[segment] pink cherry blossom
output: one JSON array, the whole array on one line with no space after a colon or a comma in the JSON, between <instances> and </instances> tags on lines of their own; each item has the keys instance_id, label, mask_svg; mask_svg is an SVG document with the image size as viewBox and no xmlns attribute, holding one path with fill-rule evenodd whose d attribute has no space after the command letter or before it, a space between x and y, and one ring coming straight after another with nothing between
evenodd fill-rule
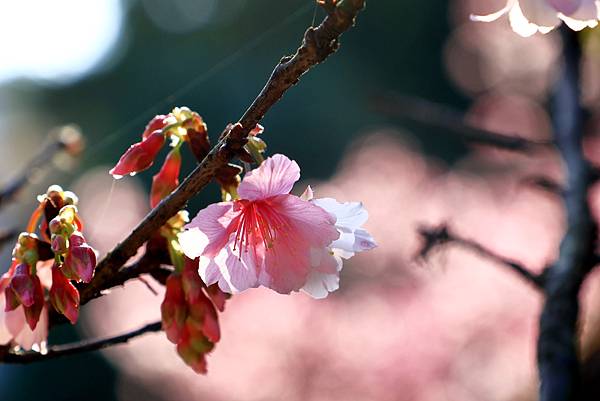
<instances>
[{"instance_id":1,"label":"pink cherry blossom","mask_svg":"<svg viewBox=\"0 0 600 401\"><path fill-rule=\"evenodd\" d=\"M238 188L239 200L214 204L200 211L180 236L180 242L185 254L192 259L199 258L199 275L208 286L216 282L224 292L235 293L253 287L264 286L284 294L300 290L306 283L312 268L311 249L322 250L339 237L334 217L319 206L289 193L300 176L300 170L297 163L282 155L275 155L265 160L258 168L247 173Z\"/></svg>"},{"instance_id":2,"label":"pink cherry blossom","mask_svg":"<svg viewBox=\"0 0 600 401\"><path fill-rule=\"evenodd\" d=\"M564 21L571 29L579 31L587 27L597 27L600 11L599 2L594 0L508 0L506 6L500 10L489 15L472 15L471 20L487 22L494 21L507 13L512 29L521 36L528 37L538 32L548 33Z\"/></svg>"},{"instance_id":3,"label":"pink cherry blossom","mask_svg":"<svg viewBox=\"0 0 600 401\"><path fill-rule=\"evenodd\" d=\"M352 202L340 203L332 198L313 199L313 192L310 185L301 197L310 201L336 217L335 226L341 236L325 248L312 250L312 269L308 279L302 290L313 297L318 299L327 297L329 293L339 289L339 273L343 266L343 259L349 259L357 252L373 249L377 246L373 238L362 226L368 218L368 213L360 202Z\"/></svg>"}]
</instances>

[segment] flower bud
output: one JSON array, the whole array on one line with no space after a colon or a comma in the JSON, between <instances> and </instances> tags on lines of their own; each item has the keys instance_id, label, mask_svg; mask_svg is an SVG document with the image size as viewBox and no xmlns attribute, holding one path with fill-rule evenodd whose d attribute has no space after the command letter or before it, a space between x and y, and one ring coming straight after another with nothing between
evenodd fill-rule
<instances>
[{"instance_id":1,"label":"flower bud","mask_svg":"<svg viewBox=\"0 0 600 401\"><path fill-rule=\"evenodd\" d=\"M69 279L77 281L82 281L87 283L91 281L96 265L96 255L93 249L86 243L84 237L79 233L77 232L69 237L69 247L62 268L63 274Z\"/></svg>"},{"instance_id":2,"label":"flower bud","mask_svg":"<svg viewBox=\"0 0 600 401\"><path fill-rule=\"evenodd\" d=\"M69 246L68 241L64 236L60 235L53 235L51 241L51 245L52 251L56 254L63 254L67 252Z\"/></svg>"},{"instance_id":3,"label":"flower bud","mask_svg":"<svg viewBox=\"0 0 600 401\"><path fill-rule=\"evenodd\" d=\"M198 162L201 162L209 152L210 148L210 143L207 130L207 127L201 116L194 112L193 111L192 117L183 124L183 127L187 129L187 133L188 143L191 150Z\"/></svg>"},{"instance_id":4,"label":"flower bud","mask_svg":"<svg viewBox=\"0 0 600 401\"><path fill-rule=\"evenodd\" d=\"M10 282L9 287L14 293L20 303L26 307L29 307L33 305L35 301L35 288L38 283L39 285L39 279L35 280L37 276L32 275L29 265L22 263L17 266Z\"/></svg>"},{"instance_id":5,"label":"flower bud","mask_svg":"<svg viewBox=\"0 0 600 401\"><path fill-rule=\"evenodd\" d=\"M180 341L185 322L187 315L187 308L182 287L181 279L181 275L174 273L167 277L165 297L161 306L162 327L166 334L169 341L176 344Z\"/></svg>"},{"instance_id":6,"label":"flower bud","mask_svg":"<svg viewBox=\"0 0 600 401\"><path fill-rule=\"evenodd\" d=\"M199 332L194 331L194 330L186 325L180 341L177 346L177 352L186 364L192 368L197 374L205 374L207 370L205 355L214 348L214 344Z\"/></svg>"},{"instance_id":7,"label":"flower bud","mask_svg":"<svg viewBox=\"0 0 600 401\"><path fill-rule=\"evenodd\" d=\"M154 132L158 130L162 130L164 128L169 124L168 120L170 116L164 115L156 115L146 126L142 138L145 139L148 137Z\"/></svg>"},{"instance_id":8,"label":"flower bud","mask_svg":"<svg viewBox=\"0 0 600 401\"><path fill-rule=\"evenodd\" d=\"M129 174L133 175L150 167L153 163L156 156L162 147L165 141L165 136L162 132L162 130L156 130L153 132L140 142L133 144L121 157L117 164L109 172L113 177L117 179Z\"/></svg>"},{"instance_id":9,"label":"flower bud","mask_svg":"<svg viewBox=\"0 0 600 401\"><path fill-rule=\"evenodd\" d=\"M78 317L80 296L78 291L66 277L62 273L57 266L52 266L52 286L49 292L49 299L55 310L65 316L74 325L77 321Z\"/></svg>"},{"instance_id":10,"label":"flower bud","mask_svg":"<svg viewBox=\"0 0 600 401\"><path fill-rule=\"evenodd\" d=\"M78 203L78 198L76 194L71 191L66 191L63 193L64 203L67 205L75 205L75 207Z\"/></svg>"},{"instance_id":11,"label":"flower bud","mask_svg":"<svg viewBox=\"0 0 600 401\"><path fill-rule=\"evenodd\" d=\"M181 165L181 156L179 150L175 147L167 156L161 169L153 178L150 200L150 204L153 209L160 201L171 193L179 184L179 177Z\"/></svg>"}]
</instances>

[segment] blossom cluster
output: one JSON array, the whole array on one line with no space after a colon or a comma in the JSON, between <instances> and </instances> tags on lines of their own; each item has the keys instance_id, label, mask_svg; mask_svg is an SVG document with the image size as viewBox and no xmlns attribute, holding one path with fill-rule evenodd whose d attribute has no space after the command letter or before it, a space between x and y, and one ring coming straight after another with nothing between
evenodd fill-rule
<instances>
[{"instance_id":1,"label":"blossom cluster","mask_svg":"<svg viewBox=\"0 0 600 401\"><path fill-rule=\"evenodd\" d=\"M69 191L65 191L57 185L50 186L46 193L38 197L39 205L32 215L26 231L20 234L13 251L12 265L0 280L0 293L4 306L3 321L0 321L0 344L13 343L27 349L34 347L40 348L44 344L47 334L47 312L46 289L49 304L59 313L64 315L73 325L77 320L79 313L79 293L72 282L88 282L92 279L96 263L96 253L87 243L81 231L83 227L77 211L77 196Z\"/></svg>"},{"instance_id":2,"label":"blossom cluster","mask_svg":"<svg viewBox=\"0 0 600 401\"><path fill-rule=\"evenodd\" d=\"M475 21L491 22L507 14L512 28L518 34L525 37L533 35L538 32L547 34L563 22L570 28L578 31L588 27L592 28L598 25L600 17L600 2L593 0L508 0L507 4L500 10L488 15L474 15L470 18Z\"/></svg>"},{"instance_id":3,"label":"blossom cluster","mask_svg":"<svg viewBox=\"0 0 600 401\"><path fill-rule=\"evenodd\" d=\"M332 198L314 199L312 188L308 187L302 196L292 195L293 186L300 178L300 168L296 162L281 154L265 158L266 145L259 136L265 128L257 124L250 132L245 146L237 155L244 167L230 163L215 172L215 180L221 188L222 202L214 203L199 211L190 223L184 210L164 224L151 242L165 241L174 270L166 282L166 294L161 308L163 328L169 340L176 345L180 357L199 374L206 371L205 355L211 351L220 338L217 310L223 311L226 294L235 294L250 288L262 286L283 294L302 291L316 298L325 298L329 293L338 289L343 260L376 246L374 238L362 227L369 215L360 202L341 203ZM151 207L155 207L178 186L181 163L180 145L185 142L199 162L208 154L210 144L206 127L201 117L187 108L175 108L170 114L156 116L147 126L142 136L142 141L131 146L110 172L115 178L135 174L151 166L167 138L171 139L172 150L168 153L161 169L153 178L150 200ZM242 130L240 123L227 126L227 131Z\"/></svg>"}]
</instances>

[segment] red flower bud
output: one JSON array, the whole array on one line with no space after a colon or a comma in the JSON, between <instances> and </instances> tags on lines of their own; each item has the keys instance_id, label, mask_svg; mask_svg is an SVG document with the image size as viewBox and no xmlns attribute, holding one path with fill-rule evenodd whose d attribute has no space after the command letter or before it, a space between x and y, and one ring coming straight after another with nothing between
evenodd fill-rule
<instances>
[{"instance_id":1,"label":"red flower bud","mask_svg":"<svg viewBox=\"0 0 600 401\"><path fill-rule=\"evenodd\" d=\"M219 342L220 336L220 331L217 314L214 306L202 291L201 294L194 302L188 302L188 317L186 321L186 325L200 332L213 343Z\"/></svg>"},{"instance_id":2,"label":"red flower bud","mask_svg":"<svg viewBox=\"0 0 600 401\"><path fill-rule=\"evenodd\" d=\"M213 303L219 312L223 312L225 308L225 302L232 295L222 292L217 284L212 284L214 285L209 286L205 289Z\"/></svg>"},{"instance_id":3,"label":"red flower bud","mask_svg":"<svg viewBox=\"0 0 600 401\"><path fill-rule=\"evenodd\" d=\"M167 118L170 116L164 115L156 115L146 126L142 138L145 139L149 136L154 132L158 130L163 130L161 129L165 128L168 124Z\"/></svg>"},{"instance_id":4,"label":"red flower bud","mask_svg":"<svg viewBox=\"0 0 600 401\"><path fill-rule=\"evenodd\" d=\"M14 293L19 304L29 307L35 303L35 297L36 285L41 285L37 276L32 275L30 267L26 264L23 263L18 265L9 285L9 289ZM7 298L7 306L14 304L14 300L11 299L9 303Z\"/></svg>"},{"instance_id":5,"label":"red flower bud","mask_svg":"<svg viewBox=\"0 0 600 401\"><path fill-rule=\"evenodd\" d=\"M134 174L148 168L152 165L155 158L165 142L165 136L162 132L162 130L156 130L140 142L133 144L129 148L121 157L117 164L108 172L116 178L120 178L128 174Z\"/></svg>"},{"instance_id":6,"label":"red flower bud","mask_svg":"<svg viewBox=\"0 0 600 401\"><path fill-rule=\"evenodd\" d=\"M153 178L150 200L150 204L153 209L160 201L171 193L179 184L179 178L181 163L181 156L178 149L173 149L167 156L161 169Z\"/></svg>"},{"instance_id":7,"label":"red flower bud","mask_svg":"<svg viewBox=\"0 0 600 401\"><path fill-rule=\"evenodd\" d=\"M210 148L210 143L206 126L201 116L194 112L192 118L184 123L183 127L187 129L187 136L189 140L189 145L192 152L198 161L200 163L209 152Z\"/></svg>"},{"instance_id":8,"label":"red flower bud","mask_svg":"<svg viewBox=\"0 0 600 401\"><path fill-rule=\"evenodd\" d=\"M42 288L41 283L37 275L34 278L35 285L34 290L34 303L29 307L24 307L24 309L26 320L31 330L34 330L40 318L41 313L45 303L44 298L44 292Z\"/></svg>"},{"instance_id":9,"label":"red flower bud","mask_svg":"<svg viewBox=\"0 0 600 401\"><path fill-rule=\"evenodd\" d=\"M65 237L61 235L54 235L51 241L51 247L53 252L57 254L62 254L66 252L68 248L68 244L67 241Z\"/></svg>"},{"instance_id":10,"label":"red flower bud","mask_svg":"<svg viewBox=\"0 0 600 401\"><path fill-rule=\"evenodd\" d=\"M207 367L205 355L214 348L214 344L212 343L200 333L195 331L186 325L181 337L181 341L178 343L177 348L178 353L185 363L193 369L196 373L203 374L207 373Z\"/></svg>"},{"instance_id":11,"label":"red flower bud","mask_svg":"<svg viewBox=\"0 0 600 401\"><path fill-rule=\"evenodd\" d=\"M20 305L23 305L25 314L26 320L31 330L34 330L39 319L44 303L44 293L39 279L37 275L33 275L29 266L25 264L19 264L16 268L9 285L5 290L6 304L5 311L13 310Z\"/></svg>"},{"instance_id":12,"label":"red flower bud","mask_svg":"<svg viewBox=\"0 0 600 401\"><path fill-rule=\"evenodd\" d=\"M76 324L78 317L80 296L78 291L56 266L52 266L52 286L49 292L49 299L56 311L67 317L72 324Z\"/></svg>"},{"instance_id":13,"label":"red flower bud","mask_svg":"<svg viewBox=\"0 0 600 401\"><path fill-rule=\"evenodd\" d=\"M169 341L176 344L180 341L185 322L187 315L187 304L186 304L181 281L181 275L177 274L172 274L167 278L166 285L166 291L164 300L161 306L162 325Z\"/></svg>"},{"instance_id":14,"label":"red flower bud","mask_svg":"<svg viewBox=\"0 0 600 401\"><path fill-rule=\"evenodd\" d=\"M96 255L93 249L86 243L84 238L81 234L76 232L69 237L69 247L62 269L62 273L69 279L77 281L90 282L93 276L96 265Z\"/></svg>"}]
</instances>

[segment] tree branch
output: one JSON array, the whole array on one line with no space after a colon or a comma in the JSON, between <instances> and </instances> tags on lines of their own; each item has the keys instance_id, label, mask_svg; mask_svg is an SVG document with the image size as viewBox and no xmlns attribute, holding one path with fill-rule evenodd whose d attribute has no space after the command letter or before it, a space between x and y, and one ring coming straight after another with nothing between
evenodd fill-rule
<instances>
[{"instance_id":1,"label":"tree branch","mask_svg":"<svg viewBox=\"0 0 600 401\"><path fill-rule=\"evenodd\" d=\"M563 161L567 179L564 196L567 229L561 242L559 258L547 272L544 288L547 298L540 317L540 330L537 348L539 376L541 381L540 392L540 401L564 401L576 399L579 386L578 337L579 291L584 279L595 264L594 250L597 233L597 228L592 218L587 200L589 187L593 181L590 167L584 157L582 147L582 109L580 103L579 73L581 54L577 34L562 26L564 63L553 97L553 110L555 141Z\"/></svg>"},{"instance_id":2,"label":"tree branch","mask_svg":"<svg viewBox=\"0 0 600 401\"><path fill-rule=\"evenodd\" d=\"M20 353L12 353L5 349L4 353L0 353L0 361L4 363L21 364L48 360L70 355L78 354L93 351L104 349L116 345L125 343L134 338L147 333L162 331L162 323L159 321L144 326L140 328L130 332L116 336L98 340L85 341L49 347L46 353L41 353L33 351L28 351Z\"/></svg>"},{"instance_id":3,"label":"tree branch","mask_svg":"<svg viewBox=\"0 0 600 401\"><path fill-rule=\"evenodd\" d=\"M422 258L427 258L430 253L435 248L452 242L478 254L502 266L515 273L527 282L539 290L543 289L544 275L537 275L519 263L501 256L472 240L466 239L452 233L446 225L443 225L433 228L422 226L417 230L423 239L423 245L418 254Z\"/></svg>"},{"instance_id":4,"label":"tree branch","mask_svg":"<svg viewBox=\"0 0 600 401\"><path fill-rule=\"evenodd\" d=\"M323 61L339 47L339 36L353 25L357 14L364 6L366 0L342 0L317 28L310 27L306 31L301 45L293 56L284 57L275 68L264 87L239 121L243 128L236 130L229 130L196 168L185 179L177 189L166 198L145 217L131 233L98 263L95 277L89 285L87 291L94 293L100 292L130 257L134 255L138 248L145 242L171 217L184 208L188 200L204 188L212 179L217 171L226 165L240 150L246 142L247 135L261 120L265 114L282 96L290 87L297 83L300 77L314 66Z\"/></svg>"},{"instance_id":5,"label":"tree branch","mask_svg":"<svg viewBox=\"0 0 600 401\"><path fill-rule=\"evenodd\" d=\"M82 142L81 134L74 128L70 126L66 126L59 129L56 134L50 134L50 140L42 149L39 153L35 155L18 175L8 183L0 192L0 208L10 201L14 199L18 194L30 181L33 176L37 173L45 170L56 154L62 151L66 151L73 155L81 152Z\"/></svg>"},{"instance_id":6,"label":"tree branch","mask_svg":"<svg viewBox=\"0 0 600 401\"><path fill-rule=\"evenodd\" d=\"M540 148L549 147L553 143L548 141L535 141L514 135L506 135L477 127L464 121L464 116L459 112L444 105L426 100L398 94L381 96L374 99L374 106L375 110L392 117L408 119L423 124L448 130L466 142L483 145L519 152L527 153Z\"/></svg>"}]
</instances>

